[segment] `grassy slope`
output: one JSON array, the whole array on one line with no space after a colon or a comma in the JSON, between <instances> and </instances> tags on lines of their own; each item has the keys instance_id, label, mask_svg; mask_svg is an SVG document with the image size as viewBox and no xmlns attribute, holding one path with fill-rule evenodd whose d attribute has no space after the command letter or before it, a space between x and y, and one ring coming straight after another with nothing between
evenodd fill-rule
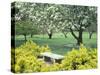
<instances>
[{"instance_id":1,"label":"grassy slope","mask_svg":"<svg viewBox=\"0 0 100 75\"><path fill-rule=\"evenodd\" d=\"M63 34L59 33L55 33L54 35L53 33L53 38L52 39L48 39L48 36L46 35L42 36L44 35L34 35L34 37L32 38L29 37L31 36L27 36L28 39L32 39L34 42L40 45L44 45L48 44L50 48L51 48L53 53L62 54L62 55L66 53L68 51L72 49L74 47L72 45L74 44L75 46L76 42L76 41L70 33L68 34L68 38L64 38ZM96 47L97 45L97 44L96 41L97 43L97 38L96 34L93 34L92 39L89 39L88 37L88 33L84 32L83 37L84 44L88 47ZM16 46L17 46L21 45L24 41L23 42L24 38L23 36L16 36ZM71 45L71 47L68 47L68 45Z\"/></svg>"}]
</instances>

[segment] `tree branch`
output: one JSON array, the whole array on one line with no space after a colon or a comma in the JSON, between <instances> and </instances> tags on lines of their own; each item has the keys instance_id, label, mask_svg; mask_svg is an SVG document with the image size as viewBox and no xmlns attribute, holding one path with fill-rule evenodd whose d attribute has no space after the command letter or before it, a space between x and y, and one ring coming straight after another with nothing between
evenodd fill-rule
<instances>
[{"instance_id":1,"label":"tree branch","mask_svg":"<svg viewBox=\"0 0 100 75\"><path fill-rule=\"evenodd\" d=\"M74 26L79 32L79 28L75 25Z\"/></svg>"},{"instance_id":2,"label":"tree branch","mask_svg":"<svg viewBox=\"0 0 100 75\"><path fill-rule=\"evenodd\" d=\"M71 33L74 37L75 39L79 39L78 38L75 34L71 28L70 29Z\"/></svg>"}]
</instances>

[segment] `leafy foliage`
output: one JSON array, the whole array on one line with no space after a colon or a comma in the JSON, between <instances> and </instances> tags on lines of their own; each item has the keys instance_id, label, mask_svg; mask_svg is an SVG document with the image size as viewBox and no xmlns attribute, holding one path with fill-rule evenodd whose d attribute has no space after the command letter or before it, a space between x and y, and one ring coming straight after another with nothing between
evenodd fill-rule
<instances>
[{"instance_id":1,"label":"leafy foliage","mask_svg":"<svg viewBox=\"0 0 100 75\"><path fill-rule=\"evenodd\" d=\"M50 47L49 49L48 45L43 46L39 46L35 43L34 43L30 40L28 41L22 45L18 48L17 49L19 49L20 52L20 48L21 49L27 52L28 50L28 52L32 52L33 55L37 57L40 53L48 51L50 51ZM19 50L15 50L17 51Z\"/></svg>"},{"instance_id":2,"label":"leafy foliage","mask_svg":"<svg viewBox=\"0 0 100 75\"><path fill-rule=\"evenodd\" d=\"M30 40L26 42L26 43L15 49L15 52L13 48L12 50L12 71L17 72L15 73L26 72L35 72L40 71L41 65L42 64L45 62L37 59L38 54L39 56L41 52L50 51L50 48L47 46L43 46L41 47L37 45L31 41Z\"/></svg>"},{"instance_id":3,"label":"leafy foliage","mask_svg":"<svg viewBox=\"0 0 100 75\"><path fill-rule=\"evenodd\" d=\"M44 60L39 60L38 55L39 57L40 53L47 51L50 51L50 48L47 46L39 46L31 41L30 40L26 42L26 43L15 49L15 52L13 48L12 50L12 58L11 62L12 61L11 65L12 67L12 71L17 72L15 73L31 72L42 72L55 71L70 70L74 70L89 69L96 68L97 66L97 49L92 49L90 48L91 49L85 48L82 44L79 50L78 49L74 49L70 52L66 53L68 54L64 56L66 57L63 59L61 64L55 63L51 64L47 64Z\"/></svg>"},{"instance_id":4,"label":"leafy foliage","mask_svg":"<svg viewBox=\"0 0 100 75\"><path fill-rule=\"evenodd\" d=\"M45 4L37 3L33 3L19 2L15 2L15 7L14 7L12 3L12 9L13 7L16 9L16 13L12 15L15 17L16 22L19 22L17 23L16 24L16 29L20 29L18 30L16 30L16 34L24 35L26 39L26 35L30 34L32 35L41 33L44 34L46 34L44 33L48 34L50 40L52 38L53 34L54 33L59 31L63 33L65 36L66 38L67 32L71 32L72 36L77 40L77 44L80 45L80 43L83 43L83 39L82 35L85 29L86 31L86 28L89 32L93 32L94 31L93 28L94 30L93 24L96 28L97 24L97 8L92 6L88 7L90 6L78 6L72 5L74 6L66 5L49 4L43 3ZM78 35L73 32L76 31L79 33ZM13 17L12 18L13 20ZM18 24L19 23L21 24Z\"/></svg>"},{"instance_id":5,"label":"leafy foliage","mask_svg":"<svg viewBox=\"0 0 100 75\"><path fill-rule=\"evenodd\" d=\"M59 71L60 69L60 64L56 63L50 65L46 64L42 65L41 70L41 72L46 72L55 71ZM45 66L45 67L44 68L44 66Z\"/></svg>"},{"instance_id":6,"label":"leafy foliage","mask_svg":"<svg viewBox=\"0 0 100 75\"><path fill-rule=\"evenodd\" d=\"M80 69L78 70L83 69L90 69L98 67L97 66L97 50L95 49L91 49L85 48L85 47L81 45L80 49L79 50L75 49L74 49L66 55L64 60L62 61L62 65L64 70L73 70Z\"/></svg>"}]
</instances>

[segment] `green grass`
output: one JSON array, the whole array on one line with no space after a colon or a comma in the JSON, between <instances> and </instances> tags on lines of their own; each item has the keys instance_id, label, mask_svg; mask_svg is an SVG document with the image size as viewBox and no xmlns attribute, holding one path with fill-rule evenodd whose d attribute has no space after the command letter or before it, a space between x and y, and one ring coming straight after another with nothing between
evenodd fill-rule
<instances>
[{"instance_id":1,"label":"green grass","mask_svg":"<svg viewBox=\"0 0 100 75\"><path fill-rule=\"evenodd\" d=\"M53 53L55 53L63 55L65 54L73 48L75 48L77 47L72 45L75 45L77 41L73 38L73 37L69 32L67 36L69 37L67 38L66 39L62 33L56 33L54 34L53 35L52 39L48 39L48 37L45 33L45 35L34 35L33 38L30 38L30 35L27 36L27 38L32 40L39 45L48 45L51 49ZM94 48L97 47L97 34L95 34L97 33L93 34L92 39L89 39L88 37L88 33L86 32L84 32L83 37L83 41L86 47L90 47ZM21 34L20 36L16 36L16 47L17 47L24 43L24 38Z\"/></svg>"}]
</instances>

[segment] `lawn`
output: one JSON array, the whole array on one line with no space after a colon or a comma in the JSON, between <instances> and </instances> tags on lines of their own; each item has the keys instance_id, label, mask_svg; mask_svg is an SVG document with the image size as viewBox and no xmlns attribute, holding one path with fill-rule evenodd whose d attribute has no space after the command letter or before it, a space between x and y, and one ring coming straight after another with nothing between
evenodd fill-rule
<instances>
[{"instance_id":1,"label":"lawn","mask_svg":"<svg viewBox=\"0 0 100 75\"><path fill-rule=\"evenodd\" d=\"M54 34L53 35L52 39L48 39L48 37L45 33L45 35L34 35L33 38L30 38L30 35L27 36L27 39L31 39L32 40L39 45L48 45L51 49L53 53L64 55L65 54L69 51L71 51L72 48L78 48L75 46L77 41L76 41L70 33L69 32L67 36L68 36L66 39L62 33L56 33ZM83 41L86 47L90 47L94 48L97 47L97 34L95 34L97 33L93 34L92 39L90 39L88 38L88 34L89 33L85 32L83 34ZM17 47L24 43L24 37L22 35L18 36L17 34L16 39L16 47Z\"/></svg>"}]
</instances>

